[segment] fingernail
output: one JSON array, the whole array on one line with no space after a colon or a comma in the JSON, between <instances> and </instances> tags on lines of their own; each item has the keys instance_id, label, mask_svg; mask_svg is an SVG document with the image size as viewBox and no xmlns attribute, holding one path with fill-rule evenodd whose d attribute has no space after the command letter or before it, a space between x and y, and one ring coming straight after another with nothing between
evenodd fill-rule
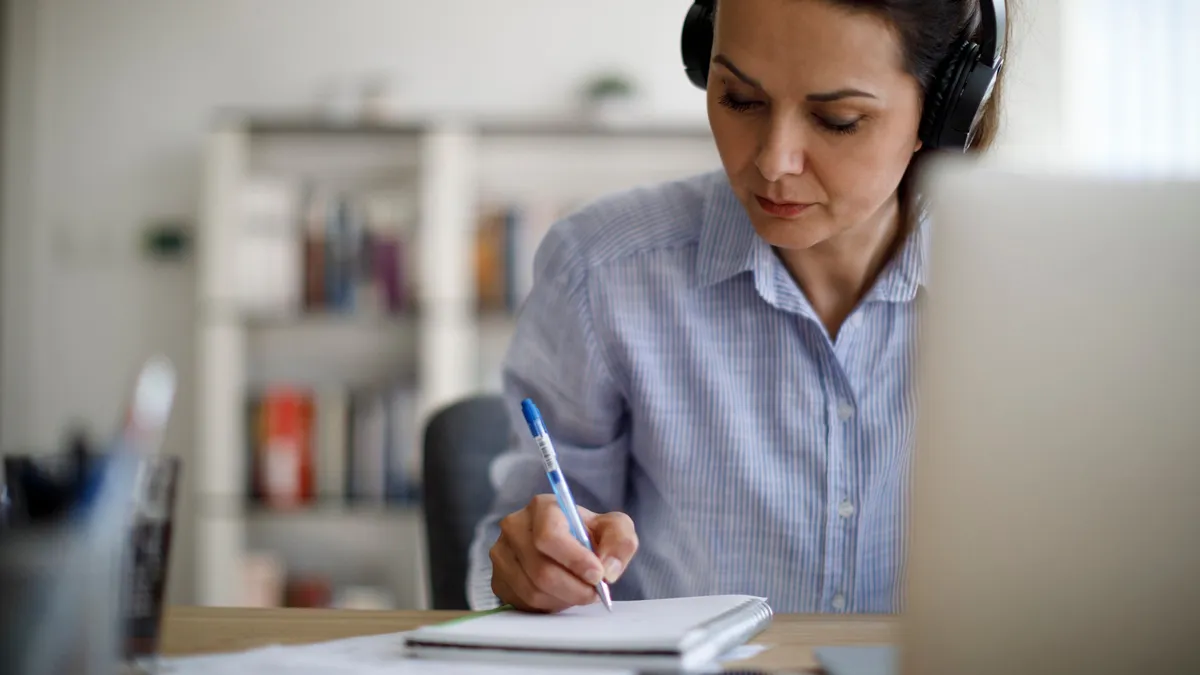
<instances>
[{"instance_id":1,"label":"fingernail","mask_svg":"<svg viewBox=\"0 0 1200 675\"><path fill-rule=\"evenodd\" d=\"M618 559L611 557L605 559L604 565L605 569L605 579L611 583L616 582L620 576L623 570L623 563Z\"/></svg>"},{"instance_id":2,"label":"fingernail","mask_svg":"<svg viewBox=\"0 0 1200 675\"><path fill-rule=\"evenodd\" d=\"M602 580L603 576L602 571L595 569L590 569L583 575L586 582L592 585L596 585Z\"/></svg>"}]
</instances>

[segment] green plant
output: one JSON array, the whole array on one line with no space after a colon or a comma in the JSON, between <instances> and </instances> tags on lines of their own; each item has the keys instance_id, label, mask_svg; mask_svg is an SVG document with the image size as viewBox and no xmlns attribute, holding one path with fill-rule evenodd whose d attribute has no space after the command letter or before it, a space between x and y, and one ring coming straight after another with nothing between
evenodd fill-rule
<instances>
[{"instance_id":1,"label":"green plant","mask_svg":"<svg viewBox=\"0 0 1200 675\"><path fill-rule=\"evenodd\" d=\"M624 98L633 96L636 90L635 86L630 79L622 75L613 73L597 76L589 82L585 89L585 94L588 99L595 101L612 98Z\"/></svg>"}]
</instances>

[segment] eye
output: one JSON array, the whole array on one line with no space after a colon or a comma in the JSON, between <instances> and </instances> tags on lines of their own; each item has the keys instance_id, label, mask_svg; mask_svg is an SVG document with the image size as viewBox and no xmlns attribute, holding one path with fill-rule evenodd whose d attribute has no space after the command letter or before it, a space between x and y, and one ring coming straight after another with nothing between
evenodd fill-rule
<instances>
[{"instance_id":1,"label":"eye","mask_svg":"<svg viewBox=\"0 0 1200 675\"><path fill-rule=\"evenodd\" d=\"M758 101L741 99L729 93L726 93L719 98L720 104L736 112L746 112L762 104Z\"/></svg>"},{"instance_id":2,"label":"eye","mask_svg":"<svg viewBox=\"0 0 1200 675\"><path fill-rule=\"evenodd\" d=\"M843 120L829 119L817 115L816 118L821 127L829 131L840 134L852 134L859 130L862 118L847 121Z\"/></svg>"}]
</instances>

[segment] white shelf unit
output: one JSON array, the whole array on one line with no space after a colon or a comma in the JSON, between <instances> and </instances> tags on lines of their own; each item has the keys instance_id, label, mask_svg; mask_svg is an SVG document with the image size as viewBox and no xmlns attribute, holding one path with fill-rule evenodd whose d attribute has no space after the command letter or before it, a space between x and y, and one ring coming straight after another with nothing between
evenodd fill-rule
<instances>
[{"instance_id":1,"label":"white shelf unit","mask_svg":"<svg viewBox=\"0 0 1200 675\"><path fill-rule=\"evenodd\" d=\"M532 199L577 204L615 190L718 168L719 158L707 128L674 126L608 128L529 122L520 124L431 122L335 126L304 120L251 118L223 123L212 130L207 141L201 222L198 234L199 282L198 432L193 488L198 496L196 562L197 604L215 606L241 605L242 559L251 548L272 548L290 562L354 570L372 569L388 577L401 607L423 608L428 605L423 530L418 508L369 511L348 507L281 515L252 508L246 501L245 399L251 388L268 381L352 381L389 369L412 372L418 390L418 420L456 399L498 387L498 362L511 335L511 316L477 309L473 249L476 229L484 204ZM402 182L416 189L417 312L396 318L291 315L260 317L243 310L239 277L230 273L243 224L240 197L245 182L259 175L317 175L324 181ZM342 557L328 561L332 550Z\"/></svg>"}]
</instances>

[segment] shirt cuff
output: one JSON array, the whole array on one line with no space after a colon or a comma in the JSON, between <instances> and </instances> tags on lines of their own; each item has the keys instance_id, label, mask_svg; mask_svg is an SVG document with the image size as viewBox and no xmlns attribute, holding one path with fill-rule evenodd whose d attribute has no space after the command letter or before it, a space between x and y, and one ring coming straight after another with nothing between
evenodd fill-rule
<instances>
[{"instance_id":1,"label":"shirt cuff","mask_svg":"<svg viewBox=\"0 0 1200 675\"><path fill-rule=\"evenodd\" d=\"M488 553L490 548L498 537L498 533L494 525L490 526L485 525L489 531L488 536L478 537L471 547L470 558L471 562L466 581L466 593L470 609L474 611L490 610L499 607L502 603L492 591L491 586L492 567Z\"/></svg>"}]
</instances>

